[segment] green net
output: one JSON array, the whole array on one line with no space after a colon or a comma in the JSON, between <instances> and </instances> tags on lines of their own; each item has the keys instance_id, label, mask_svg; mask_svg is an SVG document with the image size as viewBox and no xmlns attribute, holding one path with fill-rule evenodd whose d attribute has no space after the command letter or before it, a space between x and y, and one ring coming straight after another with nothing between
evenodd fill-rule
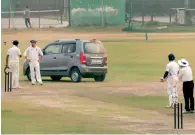
<instances>
[{"instance_id":1,"label":"green net","mask_svg":"<svg viewBox=\"0 0 195 135\"><path fill-rule=\"evenodd\" d=\"M125 23L125 0L71 0L71 23L73 26L98 25L96 26L103 25L124 25Z\"/></svg>"}]
</instances>

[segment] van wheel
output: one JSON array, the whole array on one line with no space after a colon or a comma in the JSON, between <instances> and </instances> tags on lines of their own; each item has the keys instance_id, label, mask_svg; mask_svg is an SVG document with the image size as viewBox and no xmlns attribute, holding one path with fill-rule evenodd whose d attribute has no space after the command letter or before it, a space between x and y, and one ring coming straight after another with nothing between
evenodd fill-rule
<instances>
[{"instance_id":1,"label":"van wheel","mask_svg":"<svg viewBox=\"0 0 195 135\"><path fill-rule=\"evenodd\" d=\"M30 69L28 67L27 74L27 78L30 82L31 80L31 76Z\"/></svg>"},{"instance_id":2,"label":"van wheel","mask_svg":"<svg viewBox=\"0 0 195 135\"><path fill-rule=\"evenodd\" d=\"M103 82L105 79L106 75L98 75L100 76L95 76L94 79L96 82Z\"/></svg>"},{"instance_id":3,"label":"van wheel","mask_svg":"<svg viewBox=\"0 0 195 135\"><path fill-rule=\"evenodd\" d=\"M60 76L50 76L53 81L60 81L62 77Z\"/></svg>"},{"instance_id":4,"label":"van wheel","mask_svg":"<svg viewBox=\"0 0 195 135\"><path fill-rule=\"evenodd\" d=\"M81 82L82 77L79 70L76 68L75 68L71 70L70 77L72 82Z\"/></svg>"}]
</instances>

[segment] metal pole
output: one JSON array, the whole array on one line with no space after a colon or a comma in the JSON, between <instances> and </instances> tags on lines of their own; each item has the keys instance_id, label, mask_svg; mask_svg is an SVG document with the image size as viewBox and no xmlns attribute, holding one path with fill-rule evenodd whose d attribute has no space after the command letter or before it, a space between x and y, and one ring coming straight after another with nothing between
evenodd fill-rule
<instances>
[{"instance_id":1,"label":"metal pole","mask_svg":"<svg viewBox=\"0 0 195 135\"><path fill-rule=\"evenodd\" d=\"M69 26L73 25L71 23L71 0L68 0L68 7L69 19Z\"/></svg>"},{"instance_id":2,"label":"metal pole","mask_svg":"<svg viewBox=\"0 0 195 135\"><path fill-rule=\"evenodd\" d=\"M63 9L64 5L64 0L62 0L62 5L60 5L60 12L61 10L60 15L61 19L60 17L61 23L62 25L63 23L63 17L64 7ZM60 1L60 3L61 3L61 2Z\"/></svg>"},{"instance_id":3,"label":"metal pole","mask_svg":"<svg viewBox=\"0 0 195 135\"><path fill-rule=\"evenodd\" d=\"M128 23L128 27L132 26L131 25L131 0L129 0L128 3L128 12L129 16Z\"/></svg>"},{"instance_id":4,"label":"metal pole","mask_svg":"<svg viewBox=\"0 0 195 135\"><path fill-rule=\"evenodd\" d=\"M185 25L187 25L187 13L189 6L189 0L184 0L184 4L185 12Z\"/></svg>"},{"instance_id":5,"label":"metal pole","mask_svg":"<svg viewBox=\"0 0 195 135\"><path fill-rule=\"evenodd\" d=\"M188 10L189 6L189 0L184 0L185 4L184 2L184 6L185 10Z\"/></svg>"},{"instance_id":6,"label":"metal pole","mask_svg":"<svg viewBox=\"0 0 195 135\"><path fill-rule=\"evenodd\" d=\"M133 15L133 11L132 7L133 9L132 4L132 0L131 1L131 8L130 12L131 20L132 20L133 16L132 13Z\"/></svg>"},{"instance_id":7,"label":"metal pole","mask_svg":"<svg viewBox=\"0 0 195 135\"><path fill-rule=\"evenodd\" d=\"M39 1L38 5L39 3L39 30L40 28L40 0Z\"/></svg>"},{"instance_id":8,"label":"metal pole","mask_svg":"<svg viewBox=\"0 0 195 135\"><path fill-rule=\"evenodd\" d=\"M61 11L61 24L63 24L63 17L64 9L64 5L65 1L63 0L62 0Z\"/></svg>"},{"instance_id":9,"label":"metal pole","mask_svg":"<svg viewBox=\"0 0 195 135\"><path fill-rule=\"evenodd\" d=\"M67 17L66 12L66 8L65 8L67 5L67 1L65 0L63 0L63 14L66 20Z\"/></svg>"},{"instance_id":10,"label":"metal pole","mask_svg":"<svg viewBox=\"0 0 195 135\"><path fill-rule=\"evenodd\" d=\"M101 11L102 15L102 27L104 27L104 11L103 13L104 7L104 1L103 0L101 1L102 13Z\"/></svg>"},{"instance_id":11,"label":"metal pole","mask_svg":"<svg viewBox=\"0 0 195 135\"><path fill-rule=\"evenodd\" d=\"M11 6L9 2L9 30L11 27Z\"/></svg>"},{"instance_id":12,"label":"metal pole","mask_svg":"<svg viewBox=\"0 0 195 135\"><path fill-rule=\"evenodd\" d=\"M142 25L144 25L144 21L145 11L145 0L142 0Z\"/></svg>"},{"instance_id":13,"label":"metal pole","mask_svg":"<svg viewBox=\"0 0 195 135\"><path fill-rule=\"evenodd\" d=\"M171 25L172 17L172 10L170 8L169 15L169 22Z\"/></svg>"},{"instance_id":14,"label":"metal pole","mask_svg":"<svg viewBox=\"0 0 195 135\"><path fill-rule=\"evenodd\" d=\"M65 0L64 8L65 12L66 19L68 19L68 0Z\"/></svg>"}]
</instances>

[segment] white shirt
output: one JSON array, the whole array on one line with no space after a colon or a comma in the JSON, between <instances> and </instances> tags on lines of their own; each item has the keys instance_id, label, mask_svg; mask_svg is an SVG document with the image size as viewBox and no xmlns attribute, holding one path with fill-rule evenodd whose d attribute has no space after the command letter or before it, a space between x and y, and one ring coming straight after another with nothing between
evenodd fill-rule
<instances>
[{"instance_id":1,"label":"white shirt","mask_svg":"<svg viewBox=\"0 0 195 135\"><path fill-rule=\"evenodd\" d=\"M34 60L38 61L39 59L40 54L42 57L43 55L43 54L42 50L38 47L37 46L33 48L31 45L30 47L29 47L25 50L24 54L25 58L27 55L28 59L33 60Z\"/></svg>"},{"instance_id":2,"label":"white shirt","mask_svg":"<svg viewBox=\"0 0 195 135\"><path fill-rule=\"evenodd\" d=\"M14 45L13 46L13 47L8 49L7 55L9 55L9 63L15 62L19 62L19 57L21 54L20 49Z\"/></svg>"},{"instance_id":3,"label":"white shirt","mask_svg":"<svg viewBox=\"0 0 195 135\"><path fill-rule=\"evenodd\" d=\"M191 67L187 66L188 67L182 67L180 70L178 78L179 76L179 80L180 78L183 82L192 81L193 80L193 76Z\"/></svg>"},{"instance_id":4,"label":"white shirt","mask_svg":"<svg viewBox=\"0 0 195 135\"><path fill-rule=\"evenodd\" d=\"M169 62L166 66L166 71L169 72L168 77L175 76L177 76L179 71L179 65L174 61Z\"/></svg>"}]
</instances>

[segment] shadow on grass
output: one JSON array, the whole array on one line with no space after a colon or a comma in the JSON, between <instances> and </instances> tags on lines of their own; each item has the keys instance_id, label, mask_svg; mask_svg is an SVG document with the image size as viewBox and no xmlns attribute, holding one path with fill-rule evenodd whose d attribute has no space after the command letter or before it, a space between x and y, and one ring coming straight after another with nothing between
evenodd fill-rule
<instances>
[{"instance_id":1,"label":"shadow on grass","mask_svg":"<svg viewBox=\"0 0 195 135\"><path fill-rule=\"evenodd\" d=\"M47 82L46 83L59 83L60 82L60 83L72 83L72 84L75 84L74 82L71 81L71 80L59 80L59 81L55 81L50 79L42 79L43 83ZM91 83L91 82L96 82L92 80L82 80L81 82L78 83ZM22 80L22 82L30 82L29 80ZM97 82L96 83L97 83Z\"/></svg>"}]
</instances>

